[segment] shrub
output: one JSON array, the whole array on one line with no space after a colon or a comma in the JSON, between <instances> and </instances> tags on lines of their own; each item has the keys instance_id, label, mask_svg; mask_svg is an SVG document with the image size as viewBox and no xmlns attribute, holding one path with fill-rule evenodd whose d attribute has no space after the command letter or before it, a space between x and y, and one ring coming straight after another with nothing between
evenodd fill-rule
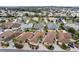
<instances>
[{"instance_id":1,"label":"shrub","mask_svg":"<svg viewBox=\"0 0 79 59\"><path fill-rule=\"evenodd\" d=\"M76 32L73 36L73 37L75 40L79 39L79 32Z\"/></svg>"},{"instance_id":2,"label":"shrub","mask_svg":"<svg viewBox=\"0 0 79 59\"><path fill-rule=\"evenodd\" d=\"M76 30L75 29L71 27L71 28L68 29L68 33L69 32L73 34L75 34Z\"/></svg>"}]
</instances>

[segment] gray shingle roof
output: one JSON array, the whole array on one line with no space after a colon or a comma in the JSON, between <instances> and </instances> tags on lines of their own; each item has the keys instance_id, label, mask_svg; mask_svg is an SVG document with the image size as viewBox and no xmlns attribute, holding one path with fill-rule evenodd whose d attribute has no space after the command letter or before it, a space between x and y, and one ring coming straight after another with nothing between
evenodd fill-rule
<instances>
[{"instance_id":1,"label":"gray shingle roof","mask_svg":"<svg viewBox=\"0 0 79 59\"><path fill-rule=\"evenodd\" d=\"M53 30L58 29L60 27L57 25L52 23L48 23L47 25L48 29Z\"/></svg>"}]
</instances>

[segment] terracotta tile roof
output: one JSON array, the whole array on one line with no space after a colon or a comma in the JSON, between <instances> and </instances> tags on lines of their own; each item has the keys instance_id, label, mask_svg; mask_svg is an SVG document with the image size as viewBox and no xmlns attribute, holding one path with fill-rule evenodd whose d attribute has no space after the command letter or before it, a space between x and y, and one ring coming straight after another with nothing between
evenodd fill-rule
<instances>
[{"instance_id":1,"label":"terracotta tile roof","mask_svg":"<svg viewBox=\"0 0 79 59\"><path fill-rule=\"evenodd\" d=\"M13 28L21 27L19 26L22 24L17 23L13 23L12 29Z\"/></svg>"},{"instance_id":2,"label":"terracotta tile roof","mask_svg":"<svg viewBox=\"0 0 79 59\"><path fill-rule=\"evenodd\" d=\"M17 23L7 22L3 23L2 24L2 28L8 29L12 28L16 28L20 26L22 24Z\"/></svg>"},{"instance_id":3,"label":"terracotta tile roof","mask_svg":"<svg viewBox=\"0 0 79 59\"><path fill-rule=\"evenodd\" d=\"M8 29L12 27L13 23L9 22L5 22L7 23L2 23L2 28L8 28Z\"/></svg>"},{"instance_id":4,"label":"terracotta tile roof","mask_svg":"<svg viewBox=\"0 0 79 59\"><path fill-rule=\"evenodd\" d=\"M16 37L20 35L21 34L23 33L21 32L18 31L14 32L14 37Z\"/></svg>"},{"instance_id":5,"label":"terracotta tile roof","mask_svg":"<svg viewBox=\"0 0 79 59\"><path fill-rule=\"evenodd\" d=\"M67 32L68 33L60 32L62 31L58 32L58 41L64 43L69 43L71 38L71 34Z\"/></svg>"},{"instance_id":6,"label":"terracotta tile roof","mask_svg":"<svg viewBox=\"0 0 79 59\"><path fill-rule=\"evenodd\" d=\"M37 43L38 43L38 39L41 37L44 37L45 33L41 31L38 31L37 33L36 31L33 37L30 41L30 42Z\"/></svg>"},{"instance_id":7,"label":"terracotta tile roof","mask_svg":"<svg viewBox=\"0 0 79 59\"><path fill-rule=\"evenodd\" d=\"M5 31L7 32L2 32L4 33L0 34L0 40L4 40L7 41L13 38L14 37L19 36L17 35L21 34L21 32L17 32L9 31Z\"/></svg>"},{"instance_id":8,"label":"terracotta tile roof","mask_svg":"<svg viewBox=\"0 0 79 59\"><path fill-rule=\"evenodd\" d=\"M24 42L22 41L25 41L27 39L31 39L33 36L33 32L24 32L21 34L17 37L16 36L16 40Z\"/></svg>"},{"instance_id":9,"label":"terracotta tile roof","mask_svg":"<svg viewBox=\"0 0 79 59\"><path fill-rule=\"evenodd\" d=\"M56 31L51 31L50 33L49 31L45 37L43 42L46 43L53 43L55 41L56 35Z\"/></svg>"}]
</instances>

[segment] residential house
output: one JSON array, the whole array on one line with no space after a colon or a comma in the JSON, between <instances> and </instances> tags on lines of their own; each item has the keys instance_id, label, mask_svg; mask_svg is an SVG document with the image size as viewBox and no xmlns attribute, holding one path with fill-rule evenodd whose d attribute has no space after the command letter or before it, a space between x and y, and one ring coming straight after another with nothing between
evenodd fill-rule
<instances>
[{"instance_id":1,"label":"residential house","mask_svg":"<svg viewBox=\"0 0 79 59\"><path fill-rule=\"evenodd\" d=\"M48 21L47 17L43 17L44 22L47 23L48 23Z\"/></svg>"},{"instance_id":2,"label":"residential house","mask_svg":"<svg viewBox=\"0 0 79 59\"><path fill-rule=\"evenodd\" d=\"M55 42L56 36L56 30L52 30L51 32L50 30L44 38L43 43L46 48L52 50L54 49L53 43Z\"/></svg>"},{"instance_id":3,"label":"residential house","mask_svg":"<svg viewBox=\"0 0 79 59\"><path fill-rule=\"evenodd\" d=\"M44 29L45 25L44 23L38 23L34 24L34 27L32 27L38 30L40 30Z\"/></svg>"},{"instance_id":4,"label":"residential house","mask_svg":"<svg viewBox=\"0 0 79 59\"><path fill-rule=\"evenodd\" d=\"M18 23L6 22L4 24L3 22L1 26L3 29L7 29L18 30L20 29L20 25L22 25Z\"/></svg>"},{"instance_id":5,"label":"residential house","mask_svg":"<svg viewBox=\"0 0 79 59\"><path fill-rule=\"evenodd\" d=\"M19 32L15 31L17 32L10 31L6 31L0 34L0 41L8 41L17 36L21 34L23 32Z\"/></svg>"},{"instance_id":6,"label":"residential house","mask_svg":"<svg viewBox=\"0 0 79 59\"><path fill-rule=\"evenodd\" d=\"M34 33L34 36L30 39L28 45L29 43L30 48L34 49L38 49L39 47L39 41L42 41L42 39L45 35L45 33L41 31L38 31Z\"/></svg>"},{"instance_id":7,"label":"residential house","mask_svg":"<svg viewBox=\"0 0 79 59\"><path fill-rule=\"evenodd\" d=\"M19 35L19 36L14 39L14 41L15 47L20 49L23 48L25 42L27 41L28 43L28 40L32 38L34 34L32 33L34 32L23 32L23 33Z\"/></svg>"},{"instance_id":8,"label":"residential house","mask_svg":"<svg viewBox=\"0 0 79 59\"><path fill-rule=\"evenodd\" d=\"M55 23L57 22L55 21L59 18L48 17L48 21Z\"/></svg>"},{"instance_id":9,"label":"residential house","mask_svg":"<svg viewBox=\"0 0 79 59\"><path fill-rule=\"evenodd\" d=\"M31 39L34 34L32 33L34 32L24 32L17 37L15 38L19 43L19 41L24 42L29 39Z\"/></svg>"},{"instance_id":10,"label":"residential house","mask_svg":"<svg viewBox=\"0 0 79 59\"><path fill-rule=\"evenodd\" d=\"M33 23L28 23L30 24L21 24L21 30L25 31L23 30L25 29L32 29L33 25Z\"/></svg>"},{"instance_id":11,"label":"residential house","mask_svg":"<svg viewBox=\"0 0 79 59\"><path fill-rule=\"evenodd\" d=\"M74 28L75 30L79 31L79 24L77 23L68 23L64 25L65 30L66 29L70 28Z\"/></svg>"},{"instance_id":12,"label":"residential house","mask_svg":"<svg viewBox=\"0 0 79 59\"><path fill-rule=\"evenodd\" d=\"M52 23L49 23L47 24L48 30L58 30L59 28L60 27L56 24Z\"/></svg>"},{"instance_id":13,"label":"residential house","mask_svg":"<svg viewBox=\"0 0 79 59\"><path fill-rule=\"evenodd\" d=\"M58 41L64 43L69 43L71 38L71 34L63 30L59 30L58 33Z\"/></svg>"},{"instance_id":14,"label":"residential house","mask_svg":"<svg viewBox=\"0 0 79 59\"><path fill-rule=\"evenodd\" d=\"M39 20L39 18L37 17L33 17L32 20L38 22Z\"/></svg>"},{"instance_id":15,"label":"residential house","mask_svg":"<svg viewBox=\"0 0 79 59\"><path fill-rule=\"evenodd\" d=\"M62 48L66 50L70 50L70 46L72 46L73 47L72 43L73 45L72 38L71 34L67 32L64 30L58 30L57 40L57 44Z\"/></svg>"}]
</instances>

